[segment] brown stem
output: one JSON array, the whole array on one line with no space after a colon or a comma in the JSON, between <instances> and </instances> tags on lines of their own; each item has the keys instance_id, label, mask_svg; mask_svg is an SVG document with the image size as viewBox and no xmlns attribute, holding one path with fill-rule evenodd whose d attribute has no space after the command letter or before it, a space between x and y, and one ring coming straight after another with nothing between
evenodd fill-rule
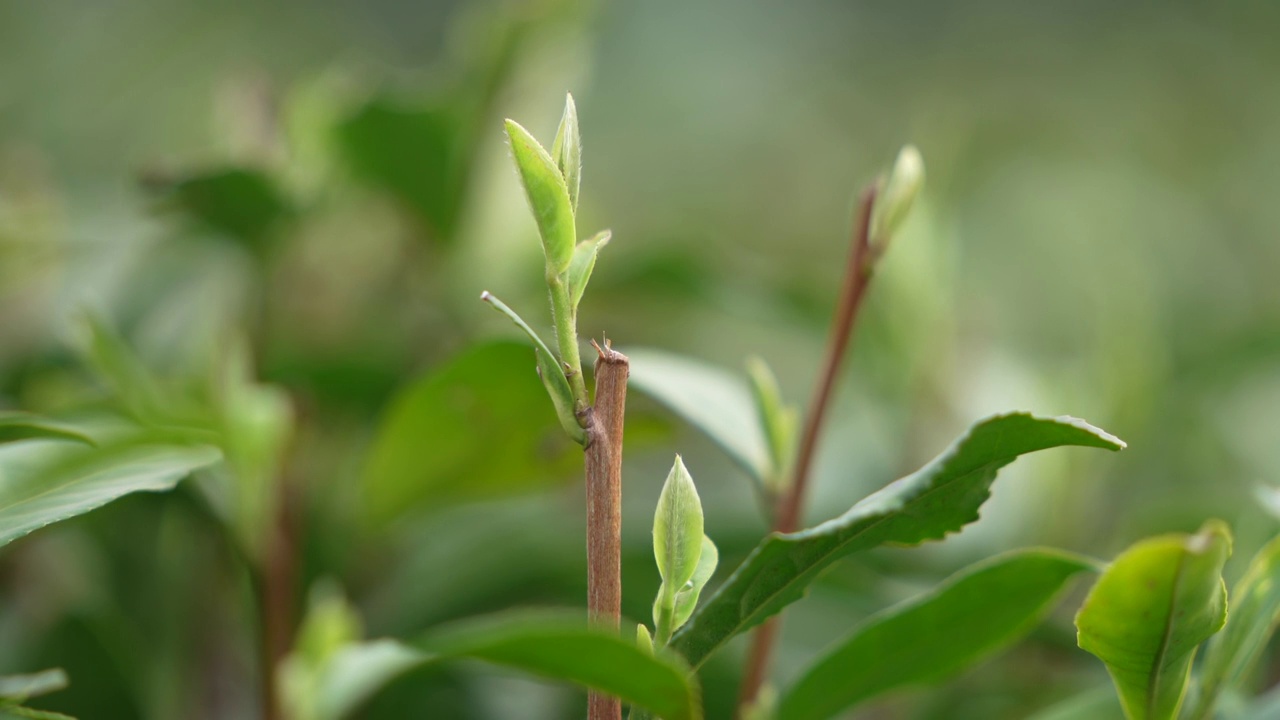
<instances>
[{"instance_id":1,"label":"brown stem","mask_svg":"<svg viewBox=\"0 0 1280 720\"><path fill-rule=\"evenodd\" d=\"M588 611L593 624L613 630L619 629L621 601L621 468L626 387L629 370L628 357L611 349L607 339L603 348L591 341L599 354L595 364L595 404L588 410L587 439L585 454L587 522L588 590ZM616 698L593 692L588 696L589 720L621 720L621 702Z\"/></svg>"},{"instance_id":2,"label":"brown stem","mask_svg":"<svg viewBox=\"0 0 1280 720\"><path fill-rule=\"evenodd\" d=\"M798 528L817 443L835 385L876 261L882 248L873 246L870 237L870 226L876 191L874 184L862 192L840 299L828 338L825 361L812 395L802 433L793 478L786 492L779 498L773 530L782 533L793 532ZM755 631L748 654L739 700L739 709L755 700L764 682L778 631L779 617L773 616Z\"/></svg>"}]
</instances>

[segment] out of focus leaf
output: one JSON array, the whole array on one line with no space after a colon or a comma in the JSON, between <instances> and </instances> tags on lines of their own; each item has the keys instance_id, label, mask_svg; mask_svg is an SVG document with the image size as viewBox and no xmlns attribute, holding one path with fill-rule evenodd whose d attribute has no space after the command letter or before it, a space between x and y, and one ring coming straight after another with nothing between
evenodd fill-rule
<instances>
[{"instance_id":1,"label":"out of focus leaf","mask_svg":"<svg viewBox=\"0 0 1280 720\"><path fill-rule=\"evenodd\" d=\"M1262 548L1252 560L1248 569L1234 587L1230 595L1230 610L1224 630L1209 641L1200 676L1200 692L1192 718L1210 718L1216 698L1225 689L1238 688L1245 682L1280 621L1280 536Z\"/></svg>"},{"instance_id":2,"label":"out of focus leaf","mask_svg":"<svg viewBox=\"0 0 1280 720\"><path fill-rule=\"evenodd\" d=\"M900 479L859 502L839 517L798 533L769 535L744 561L674 637L672 643L695 667L732 637L771 616L799 598L816 575L841 557L888 543L910 544L939 539L976 520L998 470L1023 454L1058 446L1084 446L1120 450L1125 443L1101 430L1075 418L1041 418L1023 413L994 416L978 423L954 445L917 472Z\"/></svg>"},{"instance_id":3,"label":"out of focus leaf","mask_svg":"<svg viewBox=\"0 0 1280 720\"><path fill-rule=\"evenodd\" d=\"M1026 720L1123 720L1124 716L1114 689L1108 686L1078 694L1044 709L1031 716Z\"/></svg>"},{"instance_id":4,"label":"out of focus leaf","mask_svg":"<svg viewBox=\"0 0 1280 720\"><path fill-rule=\"evenodd\" d=\"M67 674L61 668L54 668L31 674L0 676L0 700L7 700L20 702L66 688L68 684Z\"/></svg>"},{"instance_id":5,"label":"out of focus leaf","mask_svg":"<svg viewBox=\"0 0 1280 720\"><path fill-rule=\"evenodd\" d=\"M148 440L144 437L90 449L58 443L31 443L0 448L0 546L50 524L83 514L130 493L168 491L192 472L217 462L222 456L217 449L206 445L180 445Z\"/></svg>"},{"instance_id":6,"label":"out of focus leaf","mask_svg":"<svg viewBox=\"0 0 1280 720\"><path fill-rule=\"evenodd\" d=\"M293 213L292 206L271 178L259 170L232 167L183 177L173 180L156 180L149 183L163 194L168 204L202 225L237 241L255 252L261 253L269 249L273 231Z\"/></svg>"},{"instance_id":7,"label":"out of focus leaf","mask_svg":"<svg viewBox=\"0 0 1280 720\"><path fill-rule=\"evenodd\" d=\"M459 215L465 171L465 128L453 110L431 105L415 106L385 97L375 97L337 126L337 138L344 157L358 176L393 195L416 213L436 235L437 239L445 241L452 239Z\"/></svg>"},{"instance_id":8,"label":"out of focus leaf","mask_svg":"<svg viewBox=\"0 0 1280 720\"><path fill-rule=\"evenodd\" d=\"M886 692L906 686L936 682L950 676L1016 641L1038 622L1064 590L1068 581L1082 572L1098 569L1094 561L1052 550L1030 549L1007 553L966 568L931 591L873 616L816 662L783 697L777 712L778 720L823 720Z\"/></svg>"},{"instance_id":9,"label":"out of focus leaf","mask_svg":"<svg viewBox=\"0 0 1280 720\"><path fill-rule=\"evenodd\" d=\"M1199 645L1221 629L1226 619L1226 589L1221 572L1231 549L1230 531L1219 521L1210 521L1195 535L1172 534L1140 541L1120 555L1097 581L1076 617L1079 646L1101 659L1111 675L1129 720L1168 720L1177 716L1185 694L1192 661Z\"/></svg>"},{"instance_id":10,"label":"out of focus leaf","mask_svg":"<svg viewBox=\"0 0 1280 720\"><path fill-rule=\"evenodd\" d=\"M94 441L78 429L70 425L26 413L12 412L0 412L0 444L36 439L58 439L79 442L92 445Z\"/></svg>"},{"instance_id":11,"label":"out of focus leaf","mask_svg":"<svg viewBox=\"0 0 1280 720\"><path fill-rule=\"evenodd\" d=\"M768 472L770 454L764 435L755 416L753 395L747 384L732 374L711 365L658 350L641 348L627 350L630 363L629 385L663 404L706 435L717 444L758 483L762 483Z\"/></svg>"},{"instance_id":12,"label":"out of focus leaf","mask_svg":"<svg viewBox=\"0 0 1280 720\"><path fill-rule=\"evenodd\" d=\"M798 410L784 401L775 376L768 364L761 358L753 356L747 359L746 367L758 418L768 442L771 462L766 484L773 494L781 493L788 480L798 421Z\"/></svg>"},{"instance_id":13,"label":"out of focus leaf","mask_svg":"<svg viewBox=\"0 0 1280 720\"><path fill-rule=\"evenodd\" d=\"M566 442L530 361L528 346L519 343L499 342L475 346L449 363L409 385L391 403L380 424L363 473L366 520L379 524L407 514L448 503L546 487L570 477L576 459L571 442Z\"/></svg>"},{"instance_id":14,"label":"out of focus leaf","mask_svg":"<svg viewBox=\"0 0 1280 720\"><path fill-rule=\"evenodd\" d=\"M624 640L616 634L589 628L583 620L564 615L525 613L502 615L461 622L450 628L433 633L415 645L437 658L462 657L475 658L521 670L552 679L570 682L613 695L650 711L666 720L697 720L702 714L699 690L689 668L678 658L666 652L647 653L630 640Z\"/></svg>"}]
</instances>

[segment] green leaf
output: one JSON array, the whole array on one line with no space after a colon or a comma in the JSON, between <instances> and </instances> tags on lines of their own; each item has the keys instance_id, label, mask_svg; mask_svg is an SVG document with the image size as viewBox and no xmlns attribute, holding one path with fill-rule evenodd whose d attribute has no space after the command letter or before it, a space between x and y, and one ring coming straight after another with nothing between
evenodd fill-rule
<instances>
[{"instance_id":1,"label":"green leaf","mask_svg":"<svg viewBox=\"0 0 1280 720\"><path fill-rule=\"evenodd\" d=\"M994 416L978 423L949 449L912 475L899 479L854 505L846 514L807 530L788 534L773 533L761 543L680 630L671 643L696 667L734 635L746 630L803 596L806 586L824 569L843 556L889 543L910 544L939 539L976 520L998 470L1024 454L1053 447L1074 445L1120 450L1124 442L1074 417L1042 418L1023 413Z\"/></svg>"},{"instance_id":2,"label":"green leaf","mask_svg":"<svg viewBox=\"0 0 1280 720\"><path fill-rule=\"evenodd\" d=\"M653 533L655 558L663 582L672 588L679 589L691 579L697 567L703 539L703 513L698 492L681 458L678 454L661 491L655 512Z\"/></svg>"},{"instance_id":3,"label":"green leaf","mask_svg":"<svg viewBox=\"0 0 1280 720\"><path fill-rule=\"evenodd\" d=\"M0 718L8 717L13 718L22 718L25 720L77 720L73 717L62 713L20 706L10 706L8 707L0 707Z\"/></svg>"},{"instance_id":4,"label":"green leaf","mask_svg":"<svg viewBox=\"0 0 1280 720\"><path fill-rule=\"evenodd\" d=\"M1267 544L1254 556L1247 571L1235 585L1230 595L1230 610L1224 630L1209 641L1200 677L1200 691L1197 710L1191 717L1209 717L1217 697L1224 689L1239 688L1244 684L1280 621L1280 536Z\"/></svg>"},{"instance_id":5,"label":"green leaf","mask_svg":"<svg viewBox=\"0 0 1280 720\"><path fill-rule=\"evenodd\" d=\"M270 249L275 230L294 213L292 206L271 178L261 171L249 168L232 167L194 174L176 179L151 179L148 184L154 189L163 193L166 204L182 212L197 223L233 240L256 253L263 253Z\"/></svg>"},{"instance_id":6,"label":"green leaf","mask_svg":"<svg viewBox=\"0 0 1280 720\"><path fill-rule=\"evenodd\" d=\"M1168 720L1176 717L1184 697L1194 653L1199 645L1222 628L1226 618L1226 590L1221 571L1230 551L1230 532L1220 521L1210 521L1195 535L1171 534L1141 541L1122 553L1104 573L1090 592L1076 618L1079 646L1102 660L1109 670L1129 720Z\"/></svg>"},{"instance_id":7,"label":"green leaf","mask_svg":"<svg viewBox=\"0 0 1280 720\"><path fill-rule=\"evenodd\" d=\"M759 424L755 419L754 404L751 391L739 377L711 365L654 349L629 349L630 368L629 385L661 403L705 434L725 451L757 484L763 483L769 472L769 449Z\"/></svg>"},{"instance_id":8,"label":"green leaf","mask_svg":"<svg viewBox=\"0 0 1280 720\"><path fill-rule=\"evenodd\" d=\"M577 241L573 208L565 182L555 162L547 152L522 126L511 120L506 120L506 128L515 161L539 230L549 270L559 276L569 268Z\"/></svg>"},{"instance_id":9,"label":"green leaf","mask_svg":"<svg viewBox=\"0 0 1280 720\"><path fill-rule=\"evenodd\" d=\"M565 109L553 145L551 153L564 180L573 210L577 210L581 173L581 141L576 108L571 94L567 94Z\"/></svg>"},{"instance_id":10,"label":"green leaf","mask_svg":"<svg viewBox=\"0 0 1280 720\"><path fill-rule=\"evenodd\" d=\"M768 481L769 489L776 494L781 492L788 478L799 415L795 407L785 404L775 376L765 361L757 356L747 358L746 367L758 417L769 446L771 465Z\"/></svg>"},{"instance_id":11,"label":"green leaf","mask_svg":"<svg viewBox=\"0 0 1280 720\"><path fill-rule=\"evenodd\" d=\"M574 410L575 404L569 383L554 354L541 338L522 318L496 297L486 291L481 294L481 299L503 314L526 333L535 346L535 356L539 376L550 398L562 427L576 443L585 444L586 437L584 428L579 424Z\"/></svg>"},{"instance_id":12,"label":"green leaf","mask_svg":"<svg viewBox=\"0 0 1280 720\"><path fill-rule=\"evenodd\" d=\"M67 440L93 445L94 441L80 430L70 425L30 414L18 412L0 412L0 444L36 439Z\"/></svg>"},{"instance_id":13,"label":"green leaf","mask_svg":"<svg viewBox=\"0 0 1280 720\"><path fill-rule=\"evenodd\" d=\"M222 457L218 449L205 445L173 445L141 438L92 449L58 443L33 443L8 446L0 450L0 547L49 524L83 514L130 493L168 491L192 472L216 463Z\"/></svg>"},{"instance_id":14,"label":"green leaf","mask_svg":"<svg viewBox=\"0 0 1280 720\"><path fill-rule=\"evenodd\" d=\"M594 268L599 250L607 244L611 238L610 230L604 230L592 237L577 244L569 270L569 285L572 307L576 310L584 293Z\"/></svg>"},{"instance_id":15,"label":"green leaf","mask_svg":"<svg viewBox=\"0 0 1280 720\"><path fill-rule=\"evenodd\" d=\"M554 486L581 475L581 450L563 439L563 431L546 399L546 392L529 366L528 344L501 341L474 346L451 361L411 383L392 400L378 426L363 473L364 517L370 524L379 525L424 510L468 500L508 495Z\"/></svg>"},{"instance_id":16,"label":"green leaf","mask_svg":"<svg viewBox=\"0 0 1280 720\"><path fill-rule=\"evenodd\" d=\"M60 667L29 674L0 676L0 699L8 701L24 702L29 699L61 690L68 686L68 679L66 673Z\"/></svg>"},{"instance_id":17,"label":"green leaf","mask_svg":"<svg viewBox=\"0 0 1280 720\"><path fill-rule=\"evenodd\" d=\"M674 603L674 621L673 628L677 629L685 624L695 609L702 591L713 575L718 563L719 557L717 548L710 538L704 535L696 569L689 581L675 594Z\"/></svg>"},{"instance_id":18,"label":"green leaf","mask_svg":"<svg viewBox=\"0 0 1280 720\"><path fill-rule=\"evenodd\" d=\"M964 569L931 591L869 618L806 671L782 699L778 713L779 720L822 720L891 690L940 681L972 665L1016 641L1040 621L1065 588L1068 581L1081 572L1096 570L1098 565L1089 559L1047 549L1027 549L1000 555Z\"/></svg>"},{"instance_id":19,"label":"green leaf","mask_svg":"<svg viewBox=\"0 0 1280 720\"><path fill-rule=\"evenodd\" d=\"M390 193L420 217L441 240L451 240L456 230L464 191L469 138L468 123L454 110L439 104L407 102L389 97L375 97L338 125L335 134L339 148L355 175L366 182Z\"/></svg>"},{"instance_id":20,"label":"green leaf","mask_svg":"<svg viewBox=\"0 0 1280 720\"><path fill-rule=\"evenodd\" d=\"M1124 716L1114 689L1108 685L1088 691L1085 691L1037 712L1026 720L1123 720Z\"/></svg>"},{"instance_id":21,"label":"green leaf","mask_svg":"<svg viewBox=\"0 0 1280 720\"><path fill-rule=\"evenodd\" d=\"M572 616L538 613L504 615L461 622L453 627L433 633L415 645L438 657L469 657L511 667L552 679L571 682L612 695L639 706L666 720L698 720L701 716L699 691L688 667L677 657L661 651L652 655L645 652L634 642L600 630L589 628L586 623Z\"/></svg>"}]
</instances>

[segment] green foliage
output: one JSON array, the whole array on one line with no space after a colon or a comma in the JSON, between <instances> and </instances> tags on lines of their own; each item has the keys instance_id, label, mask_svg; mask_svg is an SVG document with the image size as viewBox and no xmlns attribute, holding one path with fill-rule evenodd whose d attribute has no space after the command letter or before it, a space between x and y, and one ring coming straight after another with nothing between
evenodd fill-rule
<instances>
[{"instance_id":1,"label":"green foliage","mask_svg":"<svg viewBox=\"0 0 1280 720\"><path fill-rule=\"evenodd\" d=\"M774 533L765 539L673 638L672 645L696 667L732 637L757 624L801 597L816 575L841 557L889 543L908 544L940 539L975 520L999 469L1023 454L1054 447L1071 445L1120 450L1124 442L1075 418L1039 418L1025 413L994 416L975 425L965 436L919 471L892 483L858 503L841 516L804 531L788 534Z\"/></svg>"},{"instance_id":2,"label":"green foliage","mask_svg":"<svg viewBox=\"0 0 1280 720\"><path fill-rule=\"evenodd\" d=\"M41 672L27 675L0 676L0 717L13 717L34 720L75 720L64 714L26 707L25 703L30 699L61 690L68 686L68 678L62 669L50 669Z\"/></svg>"},{"instance_id":3,"label":"green foliage","mask_svg":"<svg viewBox=\"0 0 1280 720\"><path fill-rule=\"evenodd\" d=\"M527 335L534 344L536 364L539 376L551 400L562 427L569 436L580 444L585 443L586 438L584 430L575 416L573 395L569 384L553 353L537 333L517 314L492 294L484 292L481 298L508 318Z\"/></svg>"},{"instance_id":4,"label":"green foliage","mask_svg":"<svg viewBox=\"0 0 1280 720\"><path fill-rule=\"evenodd\" d=\"M195 471L218 462L222 456L216 448L206 445L177 444L141 432L127 437L100 442L100 447L88 448L62 443L35 442L11 445L0 450L0 470L5 480L0 486L0 546L50 524L86 513L130 493L167 491Z\"/></svg>"},{"instance_id":5,"label":"green foliage","mask_svg":"<svg viewBox=\"0 0 1280 720\"><path fill-rule=\"evenodd\" d=\"M718 565L719 557L718 549L708 536L703 535L702 541L696 569L688 582L677 591L674 598L674 617L673 630L682 627L690 618L696 607L702 591L713 575Z\"/></svg>"},{"instance_id":6,"label":"green foliage","mask_svg":"<svg viewBox=\"0 0 1280 720\"><path fill-rule=\"evenodd\" d=\"M273 233L295 213L291 203L268 175L261 171L248 168L232 167L167 180L153 179L150 184L163 198L165 205L181 212L203 227L241 244L255 253L264 253L272 247Z\"/></svg>"},{"instance_id":7,"label":"green foliage","mask_svg":"<svg viewBox=\"0 0 1280 720\"><path fill-rule=\"evenodd\" d=\"M697 595L714 571L716 558L713 554L703 563L703 551L709 544L714 555L715 549L703 533L704 519L701 503L693 481L678 454L660 494L653 525L654 555L662 582L654 606L655 635L659 643L665 645L680 622L676 620L683 605L690 610L688 594L678 602L677 597L686 590L693 591L692 602L696 604Z\"/></svg>"},{"instance_id":8,"label":"green foliage","mask_svg":"<svg viewBox=\"0 0 1280 720\"><path fill-rule=\"evenodd\" d=\"M1101 576L1086 599L1076 619L1080 647L1102 659L1112 677L1129 720L1168 720L1177 716L1187 689L1192 660L1199 645L1221 629L1226 619L1226 589L1221 572L1232 547L1229 530L1219 521L1210 521L1196 535L1167 535L1141 541L1121 554Z\"/></svg>"},{"instance_id":9,"label":"green foliage","mask_svg":"<svg viewBox=\"0 0 1280 720\"><path fill-rule=\"evenodd\" d=\"M363 472L365 518L376 525L449 503L548 487L566 480L576 461L570 444L554 441L560 435L554 415L547 410L544 392L529 365L528 346L499 342L475 346L451 362L412 383L392 401L379 426ZM423 453L430 453L431 462L422 462Z\"/></svg>"},{"instance_id":10,"label":"green foliage","mask_svg":"<svg viewBox=\"0 0 1280 720\"><path fill-rule=\"evenodd\" d=\"M39 439L68 440L93 445L93 440L82 431L74 426L26 413L16 412L0 412L0 444Z\"/></svg>"},{"instance_id":11,"label":"green foliage","mask_svg":"<svg viewBox=\"0 0 1280 720\"><path fill-rule=\"evenodd\" d=\"M514 121L506 120L506 127L514 159L541 237L549 274L562 274L569 268L577 241L573 206L565 181L555 161L530 133Z\"/></svg>"},{"instance_id":12,"label":"green foliage","mask_svg":"<svg viewBox=\"0 0 1280 720\"><path fill-rule=\"evenodd\" d=\"M798 412L796 408L785 403L775 375L763 359L755 356L747 358L746 368L758 417L768 443L770 454L770 471L766 481L767 489L774 495L781 493L786 485L795 445L798 420Z\"/></svg>"},{"instance_id":13,"label":"green foliage","mask_svg":"<svg viewBox=\"0 0 1280 720\"><path fill-rule=\"evenodd\" d=\"M569 270L568 274L571 304L575 311L581 300L594 269L598 253L611 240L611 232L607 230L598 233L594 236L577 244Z\"/></svg>"},{"instance_id":14,"label":"green foliage","mask_svg":"<svg viewBox=\"0 0 1280 720\"><path fill-rule=\"evenodd\" d=\"M639 706L666 720L698 720L702 714L698 687L687 666L678 658L666 652L649 653L612 633L591 629L578 618L541 613L521 615L513 614L470 620L433 632L415 645L434 658L469 657L511 667L552 679L571 682L608 693Z\"/></svg>"},{"instance_id":15,"label":"green foliage","mask_svg":"<svg viewBox=\"0 0 1280 720\"><path fill-rule=\"evenodd\" d=\"M645 348L629 348L627 352L631 362L629 387L652 397L705 434L718 445L759 485L771 472L769 445L759 424L755 421L754 402L751 390L740 378L713 366L658 350Z\"/></svg>"},{"instance_id":16,"label":"green foliage","mask_svg":"<svg viewBox=\"0 0 1280 720\"><path fill-rule=\"evenodd\" d=\"M1039 622L1075 575L1097 569L1094 561L1052 550L1034 549L1006 553L965 569L931 591L869 618L810 667L783 697L777 711L778 720L822 720L886 692L906 686L935 682L954 674L1014 642Z\"/></svg>"},{"instance_id":17,"label":"green foliage","mask_svg":"<svg viewBox=\"0 0 1280 720\"><path fill-rule=\"evenodd\" d=\"M880 191L874 209L870 234L872 243L882 249L888 243L904 222L924 182L925 173L923 160L915 147L908 145L899 152L889 176Z\"/></svg>"},{"instance_id":18,"label":"green foliage","mask_svg":"<svg viewBox=\"0 0 1280 720\"><path fill-rule=\"evenodd\" d=\"M1245 683L1280 622L1280 536L1262 548L1253 558L1246 572L1235 585L1230 594L1230 609L1224 629L1208 641L1200 678L1197 710L1190 715L1194 718L1210 717L1215 700L1223 690L1238 689Z\"/></svg>"},{"instance_id":19,"label":"green foliage","mask_svg":"<svg viewBox=\"0 0 1280 720\"><path fill-rule=\"evenodd\" d=\"M581 179L581 142L576 107L571 94L566 96L565 109L556 134L551 153L564 180L572 208L576 213Z\"/></svg>"}]
</instances>

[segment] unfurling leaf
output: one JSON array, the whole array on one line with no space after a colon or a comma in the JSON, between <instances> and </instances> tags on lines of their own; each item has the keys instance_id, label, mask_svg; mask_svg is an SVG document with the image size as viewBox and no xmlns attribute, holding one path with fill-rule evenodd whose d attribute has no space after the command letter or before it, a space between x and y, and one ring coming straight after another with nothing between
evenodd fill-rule
<instances>
[{"instance_id":1,"label":"unfurling leaf","mask_svg":"<svg viewBox=\"0 0 1280 720\"><path fill-rule=\"evenodd\" d=\"M522 126L511 120L506 120L506 127L515 161L540 234L549 270L558 276L564 273L570 265L576 242L576 234L573 208L564 179L554 160L547 152Z\"/></svg>"},{"instance_id":2,"label":"unfurling leaf","mask_svg":"<svg viewBox=\"0 0 1280 720\"><path fill-rule=\"evenodd\" d=\"M581 172L581 142L575 103L571 94L567 94L565 109L553 145L551 153L565 182L572 208L577 211Z\"/></svg>"},{"instance_id":3,"label":"unfurling leaf","mask_svg":"<svg viewBox=\"0 0 1280 720\"><path fill-rule=\"evenodd\" d=\"M1186 691L1192 661L1199 645L1222 628L1226 618L1226 590L1221 571L1231 549L1230 531L1219 521L1209 521L1196 535L1171 534L1141 541L1120 555L1097 581L1076 617L1079 646L1101 659L1109 671L1129 720L1169 720L1177 716Z\"/></svg>"},{"instance_id":4,"label":"unfurling leaf","mask_svg":"<svg viewBox=\"0 0 1280 720\"><path fill-rule=\"evenodd\" d=\"M665 645L675 628L676 596L691 580L698 569L704 539L702 506L692 479L678 454L660 494L655 514L653 532L654 552L662 583L654 605L654 620L658 642Z\"/></svg>"},{"instance_id":5,"label":"unfurling leaf","mask_svg":"<svg viewBox=\"0 0 1280 720\"><path fill-rule=\"evenodd\" d=\"M1252 560L1248 569L1234 587L1230 595L1230 610L1224 630L1212 638L1208 644L1201 677L1198 710L1191 718L1210 718L1214 704L1221 690L1238 687L1245 682L1280 621L1280 536L1262 548Z\"/></svg>"},{"instance_id":6,"label":"unfurling leaf","mask_svg":"<svg viewBox=\"0 0 1280 720\"><path fill-rule=\"evenodd\" d=\"M907 216L924 181L925 173L923 160L918 150L913 145L907 145L900 150L888 179L879 193L874 205L871 229L871 242L882 248L889 242Z\"/></svg>"},{"instance_id":7,"label":"unfurling leaf","mask_svg":"<svg viewBox=\"0 0 1280 720\"><path fill-rule=\"evenodd\" d=\"M771 461L771 470L766 479L766 484L772 494L781 493L788 476L794 446L798 415L795 407L786 405L782 398L776 377L763 358L752 356L747 359L746 367L760 423L769 446Z\"/></svg>"},{"instance_id":8,"label":"unfurling leaf","mask_svg":"<svg viewBox=\"0 0 1280 720\"><path fill-rule=\"evenodd\" d=\"M696 569L691 578L675 595L673 631L686 623L696 607L702 590L713 575L718 564L718 550L710 538L704 535L702 539L702 545Z\"/></svg>"},{"instance_id":9,"label":"unfurling leaf","mask_svg":"<svg viewBox=\"0 0 1280 720\"><path fill-rule=\"evenodd\" d=\"M888 543L911 544L940 539L978 519L978 510L988 497L998 470L1023 454L1054 447L1074 445L1120 450L1124 442L1076 418L1042 418L1023 413L994 416L978 423L952 447L912 475L899 479L859 502L840 517L796 533L769 535L675 634L671 644L696 667L732 637L752 627L803 596L809 583L839 558Z\"/></svg>"},{"instance_id":10,"label":"unfurling leaf","mask_svg":"<svg viewBox=\"0 0 1280 720\"><path fill-rule=\"evenodd\" d=\"M569 283L571 304L575 311L580 302L592 274L600 248L604 247L611 240L611 233L608 229L598 233L591 238L578 243L575 249L569 270Z\"/></svg>"},{"instance_id":11,"label":"unfurling leaf","mask_svg":"<svg viewBox=\"0 0 1280 720\"><path fill-rule=\"evenodd\" d=\"M562 428L576 442L583 444L586 438L585 431L578 421L574 411L574 402L570 386L564 373L551 350L530 326L516 313L501 301L487 291L481 294L482 299L508 318L529 336L535 347L535 357L539 376L551 400Z\"/></svg>"}]
</instances>

